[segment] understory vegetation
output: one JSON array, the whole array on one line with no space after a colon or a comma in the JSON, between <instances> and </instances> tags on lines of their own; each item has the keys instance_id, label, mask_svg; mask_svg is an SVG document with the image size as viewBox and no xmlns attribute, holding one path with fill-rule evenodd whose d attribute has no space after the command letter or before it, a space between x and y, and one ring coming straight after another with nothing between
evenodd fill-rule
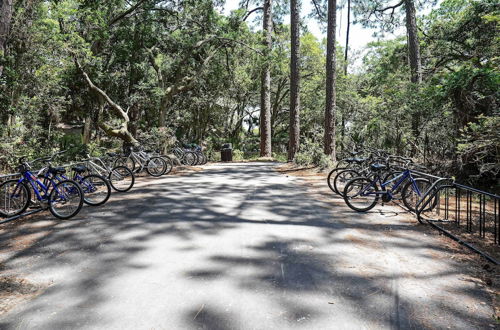
<instances>
[{"instance_id":1,"label":"understory vegetation","mask_svg":"<svg viewBox=\"0 0 500 330\"><path fill-rule=\"evenodd\" d=\"M268 64L271 78L270 101L272 153L276 157L285 161L289 143L290 117L290 25L286 20L289 1L273 1L272 48L266 52L259 25L263 15L258 9L263 1L241 1L241 8L223 15L224 0L108 0L0 0L2 10L12 2L10 15L3 11L0 26L8 17L10 22L0 50L0 166L2 171L12 170L17 156L36 157L50 149L62 149L69 145L84 144L97 151L97 146L119 149L123 143L130 144L152 141L165 149L176 141L201 144L215 158L222 143L233 143L235 159L258 158L260 149L259 124L262 67ZM336 44L336 80L335 133L338 158L346 151L362 146L385 149L394 154L410 156L434 168L438 174L454 175L463 182L495 189L500 175L499 48L500 4L495 0L445 0L425 15L416 11L421 61L421 82L412 81L407 38L385 39L370 43L362 57L350 52L346 62L344 45ZM302 23L300 39L300 146L294 159L297 163L329 166L333 160L323 149L326 72L326 40L318 40ZM353 1L355 17L360 24L373 25L369 13L373 5L385 1ZM326 20L323 10L327 1L319 1L314 15L318 21ZM405 20L393 13L394 29ZM387 25L379 26L381 32L388 29ZM420 1L425 6L433 1Z\"/></svg>"}]
</instances>

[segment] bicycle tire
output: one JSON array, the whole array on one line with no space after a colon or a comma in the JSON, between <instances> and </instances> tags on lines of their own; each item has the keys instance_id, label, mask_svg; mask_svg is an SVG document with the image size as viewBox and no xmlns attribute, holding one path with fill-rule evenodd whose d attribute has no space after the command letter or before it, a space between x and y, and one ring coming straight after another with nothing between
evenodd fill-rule
<instances>
[{"instance_id":1,"label":"bicycle tire","mask_svg":"<svg viewBox=\"0 0 500 330\"><path fill-rule=\"evenodd\" d=\"M360 195L355 189L359 187L360 190L365 189L366 185L369 183L376 193L379 190L376 184L372 182L369 178L363 177L359 177L353 179L347 183L344 189L344 200L347 206L355 211L360 212L366 212L372 209L377 203L379 198L379 194L373 194L373 200L370 199L372 197L366 198L368 202L365 207L360 207L352 202L354 200Z\"/></svg>"},{"instance_id":2,"label":"bicycle tire","mask_svg":"<svg viewBox=\"0 0 500 330\"><path fill-rule=\"evenodd\" d=\"M148 160L148 161L145 167L148 174L154 177L158 177L162 175L166 172L167 166L166 162L163 158L159 157L153 157ZM158 167L157 162L162 163L161 167ZM151 163L154 163L153 167L151 167ZM156 171L157 167L160 170Z\"/></svg>"},{"instance_id":3,"label":"bicycle tire","mask_svg":"<svg viewBox=\"0 0 500 330\"><path fill-rule=\"evenodd\" d=\"M82 182L80 185L83 191L84 195L84 203L91 206L98 206L102 205L108 201L110 197L111 193L111 188L110 184L107 179L99 175L94 174L90 174L82 178ZM93 192L86 189L93 189L83 183L91 179L99 181L99 186L104 187L103 192L105 192L102 199L98 201L92 201L92 199L86 196ZM93 181L92 183L93 187L94 185Z\"/></svg>"},{"instance_id":4,"label":"bicycle tire","mask_svg":"<svg viewBox=\"0 0 500 330\"><path fill-rule=\"evenodd\" d=\"M194 153L192 152L186 152L183 157L184 163L184 164L189 166L193 166L196 160L196 157Z\"/></svg>"},{"instance_id":5,"label":"bicycle tire","mask_svg":"<svg viewBox=\"0 0 500 330\"><path fill-rule=\"evenodd\" d=\"M348 169L341 171L338 172L333 181L334 181L334 185L335 193L343 197L343 188L344 190L346 184L351 180L357 177L360 177L360 175L357 171ZM340 184L343 183L342 185Z\"/></svg>"},{"instance_id":6,"label":"bicycle tire","mask_svg":"<svg viewBox=\"0 0 500 330\"><path fill-rule=\"evenodd\" d=\"M4 207L3 203L7 203L7 200L4 195L4 191L7 187L7 185L13 183L17 185L19 182L19 180L14 179L3 182L0 186L0 199L1 197L0 203L2 203L0 206L0 216L5 217L11 217L19 215L26 211L30 203L31 199L31 191L25 183L20 183L19 185L26 195L24 199L26 199L22 203L20 208L14 212L4 212ZM10 198L9 201L10 204Z\"/></svg>"},{"instance_id":7,"label":"bicycle tire","mask_svg":"<svg viewBox=\"0 0 500 330\"><path fill-rule=\"evenodd\" d=\"M336 168L332 169L327 177L327 183L332 192L336 193L334 186L334 181L336 174L340 171L348 169L346 168Z\"/></svg>"},{"instance_id":8,"label":"bicycle tire","mask_svg":"<svg viewBox=\"0 0 500 330\"><path fill-rule=\"evenodd\" d=\"M201 165L203 165L207 164L208 161L206 155L202 154L204 153L199 153L199 156L202 158Z\"/></svg>"},{"instance_id":9,"label":"bicycle tire","mask_svg":"<svg viewBox=\"0 0 500 330\"><path fill-rule=\"evenodd\" d=\"M133 158L129 156L121 156L116 159L113 165L115 166L113 167L124 166L128 168L133 172L135 173L136 169L137 171L136 167L139 167L140 169L140 166L138 166Z\"/></svg>"},{"instance_id":10,"label":"bicycle tire","mask_svg":"<svg viewBox=\"0 0 500 330\"><path fill-rule=\"evenodd\" d=\"M84 194L79 184L72 180L64 180L55 184L51 191L49 195L49 209L53 216L57 217L56 218L64 220L69 219L77 215L80 211L83 205L84 201ZM79 196L76 202L76 207L70 214L63 215L57 212L54 207L57 203L54 195L59 192L62 187L67 194L68 195L75 196ZM74 186L70 189L67 189L64 185L70 185Z\"/></svg>"},{"instance_id":11,"label":"bicycle tire","mask_svg":"<svg viewBox=\"0 0 500 330\"><path fill-rule=\"evenodd\" d=\"M433 184L428 180L423 178L416 178L408 181L405 185L402 191L402 197L403 203L411 212L415 212L416 208L416 205L420 199L428 190ZM415 193L415 190L413 188L413 181L419 184L419 183L425 185L425 191L421 191L419 197L418 195L418 200L415 200L415 195L411 195L409 190L411 189L412 192ZM428 204L428 206L422 211L430 211L435 207L437 203L437 199L435 197L432 202ZM419 187L419 191L420 189L422 187Z\"/></svg>"},{"instance_id":12,"label":"bicycle tire","mask_svg":"<svg viewBox=\"0 0 500 330\"><path fill-rule=\"evenodd\" d=\"M166 156L161 156L162 159L166 162L167 168L164 174L165 175L169 174L172 171L173 167L173 162L170 157Z\"/></svg>"},{"instance_id":13,"label":"bicycle tire","mask_svg":"<svg viewBox=\"0 0 500 330\"><path fill-rule=\"evenodd\" d=\"M110 172L108 176L109 182L111 186L115 191L120 192L126 192L130 190L134 186L135 182L135 176L133 172L129 168L125 166L115 166ZM123 179L129 177L131 178L129 185L121 186L118 185L118 182L123 181Z\"/></svg>"}]
</instances>

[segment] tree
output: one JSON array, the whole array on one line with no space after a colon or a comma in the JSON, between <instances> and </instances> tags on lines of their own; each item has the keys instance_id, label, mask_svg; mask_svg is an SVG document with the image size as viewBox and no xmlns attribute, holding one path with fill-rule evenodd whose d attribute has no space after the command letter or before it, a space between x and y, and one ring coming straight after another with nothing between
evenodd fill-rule
<instances>
[{"instance_id":1,"label":"tree","mask_svg":"<svg viewBox=\"0 0 500 330\"><path fill-rule=\"evenodd\" d=\"M13 0L0 0L0 78L3 74L4 65L3 62L4 62L3 58L5 55L5 48L8 35L10 30L11 20L12 18Z\"/></svg>"},{"instance_id":2,"label":"tree","mask_svg":"<svg viewBox=\"0 0 500 330\"><path fill-rule=\"evenodd\" d=\"M408 40L408 47L409 61L411 73L411 80L413 83L420 84L422 80L421 58L420 49L416 19L416 12L415 7L414 0L405 0L404 2L406 17L406 25Z\"/></svg>"},{"instance_id":3,"label":"tree","mask_svg":"<svg viewBox=\"0 0 500 330\"><path fill-rule=\"evenodd\" d=\"M264 38L263 42L264 48L264 62L261 75L261 100L260 125L259 123L260 131L260 157L272 157L271 136L271 109L270 94L271 84L269 56L271 51L272 43L272 0L264 0L263 13L264 11L263 20L263 32Z\"/></svg>"},{"instance_id":4,"label":"tree","mask_svg":"<svg viewBox=\"0 0 500 330\"><path fill-rule=\"evenodd\" d=\"M290 4L291 8L291 43L290 66L290 115L289 138L288 160L291 161L295 158L295 155L299 148L300 130L300 61L299 57L300 51L300 34L299 30L300 26L300 17L299 0L291 0Z\"/></svg>"},{"instance_id":5,"label":"tree","mask_svg":"<svg viewBox=\"0 0 500 330\"><path fill-rule=\"evenodd\" d=\"M408 59L411 75L411 81L415 83L420 83L422 79L421 61L420 48L416 18L415 0L401 0L393 5L391 0L359 0L354 7L354 11L357 16L361 16L361 21L365 26L374 27L380 27L382 31L392 31L401 25L403 16L407 34L408 52Z\"/></svg>"},{"instance_id":6,"label":"tree","mask_svg":"<svg viewBox=\"0 0 500 330\"><path fill-rule=\"evenodd\" d=\"M336 16L336 0L328 0L328 16L327 39L326 70L326 97L324 123L324 153L329 156L330 156L333 161L336 161L336 140L335 136L336 132L335 122L336 98Z\"/></svg>"}]
</instances>

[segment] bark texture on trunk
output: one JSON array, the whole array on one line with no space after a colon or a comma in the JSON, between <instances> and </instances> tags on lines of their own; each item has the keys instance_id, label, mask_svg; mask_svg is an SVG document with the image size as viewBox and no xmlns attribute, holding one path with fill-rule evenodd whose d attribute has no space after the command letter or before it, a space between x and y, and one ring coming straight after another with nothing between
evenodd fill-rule
<instances>
[{"instance_id":1,"label":"bark texture on trunk","mask_svg":"<svg viewBox=\"0 0 500 330\"><path fill-rule=\"evenodd\" d=\"M351 0L347 0L347 21L346 38L344 61L345 60L344 66L344 74L347 75L348 69L348 61L349 41L350 35L351 15Z\"/></svg>"},{"instance_id":2,"label":"bark texture on trunk","mask_svg":"<svg viewBox=\"0 0 500 330\"><path fill-rule=\"evenodd\" d=\"M92 120L92 116L93 115L89 114L85 117L83 131L83 144L89 144L91 140L91 136Z\"/></svg>"},{"instance_id":3,"label":"bark texture on trunk","mask_svg":"<svg viewBox=\"0 0 500 330\"><path fill-rule=\"evenodd\" d=\"M263 30L264 38L263 42L264 46L264 52L265 59L262 70L261 83L261 105L259 129L260 133L260 157L272 157L271 140L271 113L270 90L271 81L270 72L270 67L268 57L270 53L272 45L272 41L271 37L272 31L272 0L264 0Z\"/></svg>"},{"instance_id":4,"label":"bark texture on trunk","mask_svg":"<svg viewBox=\"0 0 500 330\"><path fill-rule=\"evenodd\" d=\"M290 71L290 115L289 138L288 160L293 161L299 148L300 130L300 58L299 60L300 52L300 14L298 0L291 0L291 48Z\"/></svg>"},{"instance_id":5,"label":"bark texture on trunk","mask_svg":"<svg viewBox=\"0 0 500 330\"><path fill-rule=\"evenodd\" d=\"M406 21L406 25L408 38L408 50L411 73L411 81L418 84L422 82L421 58L420 51L420 47L418 37L418 33L416 21L416 11L414 3L414 0L405 0Z\"/></svg>"},{"instance_id":6,"label":"bark texture on trunk","mask_svg":"<svg viewBox=\"0 0 500 330\"><path fill-rule=\"evenodd\" d=\"M406 18L407 38L408 56L411 74L411 82L418 85L422 82L421 58L416 19L416 12L414 0L405 0L404 5L405 6ZM416 151L417 140L419 136L419 128L421 119L419 113L413 113L412 120L412 133L415 140L414 146L412 149L412 155L416 154L417 150Z\"/></svg>"},{"instance_id":7,"label":"bark texture on trunk","mask_svg":"<svg viewBox=\"0 0 500 330\"><path fill-rule=\"evenodd\" d=\"M335 121L336 99L336 89L335 91L336 83L336 0L328 0L328 18L327 39L326 78L326 97L325 112L324 153L329 156L330 156L333 161L336 161Z\"/></svg>"},{"instance_id":8,"label":"bark texture on trunk","mask_svg":"<svg viewBox=\"0 0 500 330\"><path fill-rule=\"evenodd\" d=\"M5 54L5 50L7 39L10 29L13 7L13 0L0 0L0 78L3 74L4 67L3 62L3 58Z\"/></svg>"}]
</instances>

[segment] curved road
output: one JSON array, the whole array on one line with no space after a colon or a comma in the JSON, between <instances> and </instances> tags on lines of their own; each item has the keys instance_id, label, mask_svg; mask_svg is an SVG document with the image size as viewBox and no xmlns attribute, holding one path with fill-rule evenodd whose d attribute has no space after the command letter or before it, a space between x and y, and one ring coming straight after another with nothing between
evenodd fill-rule
<instances>
[{"instance_id":1,"label":"curved road","mask_svg":"<svg viewBox=\"0 0 500 330\"><path fill-rule=\"evenodd\" d=\"M17 248L0 252L5 272L16 272L47 287L40 295L0 317L0 329L347 329L438 328L463 329L488 328L492 326L490 299L480 281L467 274L464 268L434 236L400 215L375 211L362 215L354 213L340 204L336 207L311 197L297 179L275 172L273 163L232 163L206 166L203 171L157 179L143 178L131 194L115 195L104 207L93 209L86 207L77 218L66 222L55 221L49 218L30 220L20 226L20 233L32 240ZM16 240L16 232L0 231L0 240Z\"/></svg>"}]
</instances>

